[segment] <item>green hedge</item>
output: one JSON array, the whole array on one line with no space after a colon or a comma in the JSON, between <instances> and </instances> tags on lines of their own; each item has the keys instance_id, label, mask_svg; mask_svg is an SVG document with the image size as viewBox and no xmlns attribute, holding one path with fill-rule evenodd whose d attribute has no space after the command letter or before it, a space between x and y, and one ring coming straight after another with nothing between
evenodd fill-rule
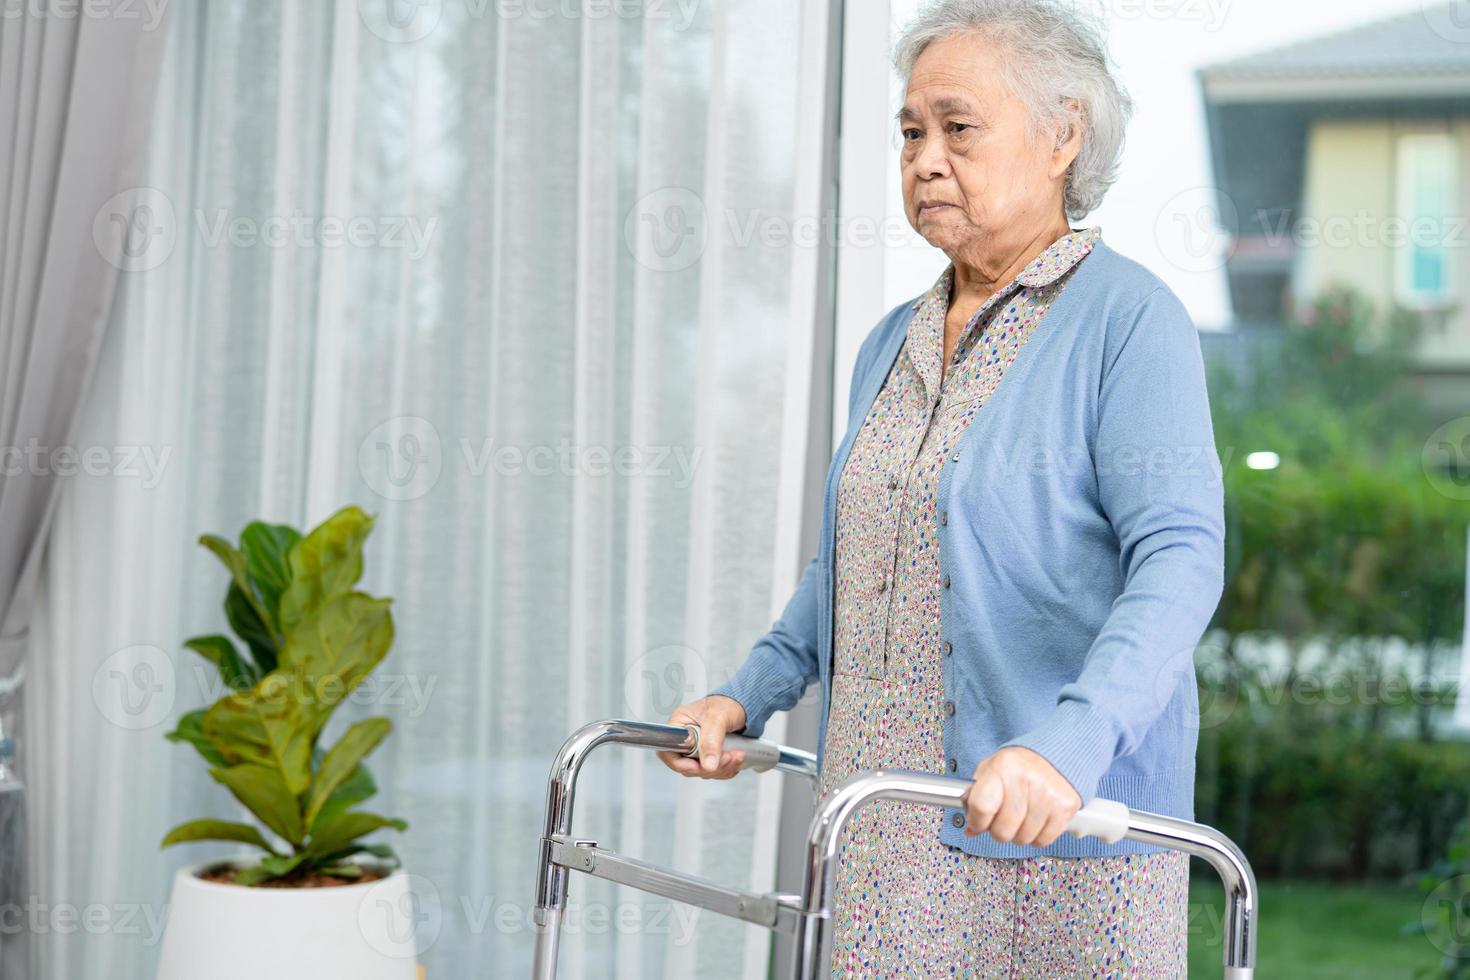
<instances>
[{"instance_id":1,"label":"green hedge","mask_svg":"<svg viewBox=\"0 0 1470 980\"><path fill-rule=\"evenodd\" d=\"M1210 391L1226 481L1226 588L1199 662L1205 727L1200 731L1198 813L1242 841L1262 874L1358 876L1407 872L1431 865L1470 806L1470 744L1448 726L1464 614L1466 543L1470 504L1437 493L1421 468L1420 449L1435 426L1413 388L1403 357L1418 327L1398 312L1382 316L1351 290L1334 289L1306 308L1247 373L1212 372ZM1280 467L1258 472L1243 465L1248 453L1278 452ZM1320 696L1327 683L1335 697Z\"/></svg>"}]
</instances>

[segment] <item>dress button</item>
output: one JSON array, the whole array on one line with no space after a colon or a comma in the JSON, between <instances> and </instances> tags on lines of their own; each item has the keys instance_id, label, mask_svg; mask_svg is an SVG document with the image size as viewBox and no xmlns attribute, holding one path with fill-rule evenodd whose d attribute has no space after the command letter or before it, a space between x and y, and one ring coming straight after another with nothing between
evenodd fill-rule
<instances>
[{"instance_id":1,"label":"dress button","mask_svg":"<svg viewBox=\"0 0 1470 980\"><path fill-rule=\"evenodd\" d=\"M887 587L887 581L886 577L882 577L879 581L878 586L878 590L880 593L886 591Z\"/></svg>"},{"instance_id":2,"label":"dress button","mask_svg":"<svg viewBox=\"0 0 1470 980\"><path fill-rule=\"evenodd\" d=\"M943 645L943 653L946 657L952 655L952 643L946 640Z\"/></svg>"},{"instance_id":3,"label":"dress button","mask_svg":"<svg viewBox=\"0 0 1470 980\"><path fill-rule=\"evenodd\" d=\"M957 760L954 758L950 758L948 761L948 768L950 772L955 772L957 769Z\"/></svg>"},{"instance_id":4,"label":"dress button","mask_svg":"<svg viewBox=\"0 0 1470 980\"><path fill-rule=\"evenodd\" d=\"M941 512L940 517L940 521L941 525L947 525L947 510Z\"/></svg>"},{"instance_id":5,"label":"dress button","mask_svg":"<svg viewBox=\"0 0 1470 980\"><path fill-rule=\"evenodd\" d=\"M944 711L947 716L953 716L956 710L955 703L951 700L945 700L943 707Z\"/></svg>"},{"instance_id":6,"label":"dress button","mask_svg":"<svg viewBox=\"0 0 1470 980\"><path fill-rule=\"evenodd\" d=\"M951 585L950 577L948 574L944 574L942 581L943 588L948 589Z\"/></svg>"},{"instance_id":7,"label":"dress button","mask_svg":"<svg viewBox=\"0 0 1470 980\"><path fill-rule=\"evenodd\" d=\"M899 483L896 477L890 477L888 487L890 491L898 489Z\"/></svg>"},{"instance_id":8,"label":"dress button","mask_svg":"<svg viewBox=\"0 0 1470 980\"><path fill-rule=\"evenodd\" d=\"M960 812L957 812L952 815L951 820L952 825L957 828L965 826L966 819L964 814Z\"/></svg>"}]
</instances>

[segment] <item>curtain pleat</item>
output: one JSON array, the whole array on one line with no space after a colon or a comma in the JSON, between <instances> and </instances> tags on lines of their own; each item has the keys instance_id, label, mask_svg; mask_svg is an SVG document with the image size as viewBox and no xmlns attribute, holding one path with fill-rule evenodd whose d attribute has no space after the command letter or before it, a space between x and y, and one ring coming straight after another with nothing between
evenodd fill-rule
<instances>
[{"instance_id":1,"label":"curtain pleat","mask_svg":"<svg viewBox=\"0 0 1470 980\"><path fill-rule=\"evenodd\" d=\"M783 0L722 4L570 5L426 4L411 8L434 22L377 22L377 5L212 0L175 8L145 183L174 216L178 234L160 265L125 276L82 433L89 445L137 444L167 458L155 482L112 475L67 486L42 590L37 760L54 779L35 802L41 894L160 911L176 867L231 852L208 844L157 851L164 830L185 818L243 816L188 750L162 739L180 715L219 696L180 641L222 628L223 572L193 541L205 530L233 536L252 518L311 525L348 502L377 514L363 587L393 597L398 636L369 696L342 707L325 738L367 715L389 715L395 731L369 760L381 791L372 807L410 821L397 846L420 900L419 942L429 978L529 973L535 854L547 773L560 742L582 723L607 716L662 721L675 705L705 694L738 666L796 579L772 585L785 467L806 465L783 449L792 307L793 211L797 134L821 116L797 98L800 8ZM779 779L678 780L649 753L602 749L583 774L575 829L619 851L742 887L770 887L775 840L752 825L775 814ZM764 977L766 931L578 875L563 946L563 977ZM151 976L158 939L147 931L44 936L43 978ZM167 687L150 717L127 716L118 705L145 667ZM366 241L328 246L319 236L325 221L362 224Z\"/></svg>"}]
</instances>

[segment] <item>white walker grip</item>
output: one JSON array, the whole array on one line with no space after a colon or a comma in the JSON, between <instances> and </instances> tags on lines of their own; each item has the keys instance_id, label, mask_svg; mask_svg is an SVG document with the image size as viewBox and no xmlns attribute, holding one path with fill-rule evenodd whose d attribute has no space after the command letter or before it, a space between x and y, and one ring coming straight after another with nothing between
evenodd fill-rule
<instances>
[{"instance_id":1,"label":"white walker grip","mask_svg":"<svg viewBox=\"0 0 1470 980\"><path fill-rule=\"evenodd\" d=\"M744 752L744 760L740 769L761 772L769 770L779 762L781 746L775 743L737 734L726 734L723 739L722 750L740 750ZM700 742L700 728L695 725L687 725L688 729L694 734L694 746L686 755L698 759Z\"/></svg>"},{"instance_id":2,"label":"white walker grip","mask_svg":"<svg viewBox=\"0 0 1470 980\"><path fill-rule=\"evenodd\" d=\"M1066 832L1076 837L1093 836L1110 845L1121 841L1129 829L1130 812L1128 807L1119 802L1095 798L1079 810L1066 827Z\"/></svg>"}]
</instances>

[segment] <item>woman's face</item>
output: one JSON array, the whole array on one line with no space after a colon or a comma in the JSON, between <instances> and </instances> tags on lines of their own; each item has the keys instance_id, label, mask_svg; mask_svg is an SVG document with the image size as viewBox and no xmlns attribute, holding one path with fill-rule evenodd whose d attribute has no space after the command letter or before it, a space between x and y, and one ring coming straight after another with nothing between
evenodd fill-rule
<instances>
[{"instance_id":1,"label":"woman's face","mask_svg":"<svg viewBox=\"0 0 1470 980\"><path fill-rule=\"evenodd\" d=\"M953 258L976 258L1012 242L1025 242L1061 218L1065 173L1076 153L1077 138L1056 150L1047 139L1029 139L1029 117L1024 103L1009 91L994 67L1003 54L987 36L972 34L949 37L926 46L913 68L899 119L903 194L908 221L926 240Z\"/></svg>"}]
</instances>

